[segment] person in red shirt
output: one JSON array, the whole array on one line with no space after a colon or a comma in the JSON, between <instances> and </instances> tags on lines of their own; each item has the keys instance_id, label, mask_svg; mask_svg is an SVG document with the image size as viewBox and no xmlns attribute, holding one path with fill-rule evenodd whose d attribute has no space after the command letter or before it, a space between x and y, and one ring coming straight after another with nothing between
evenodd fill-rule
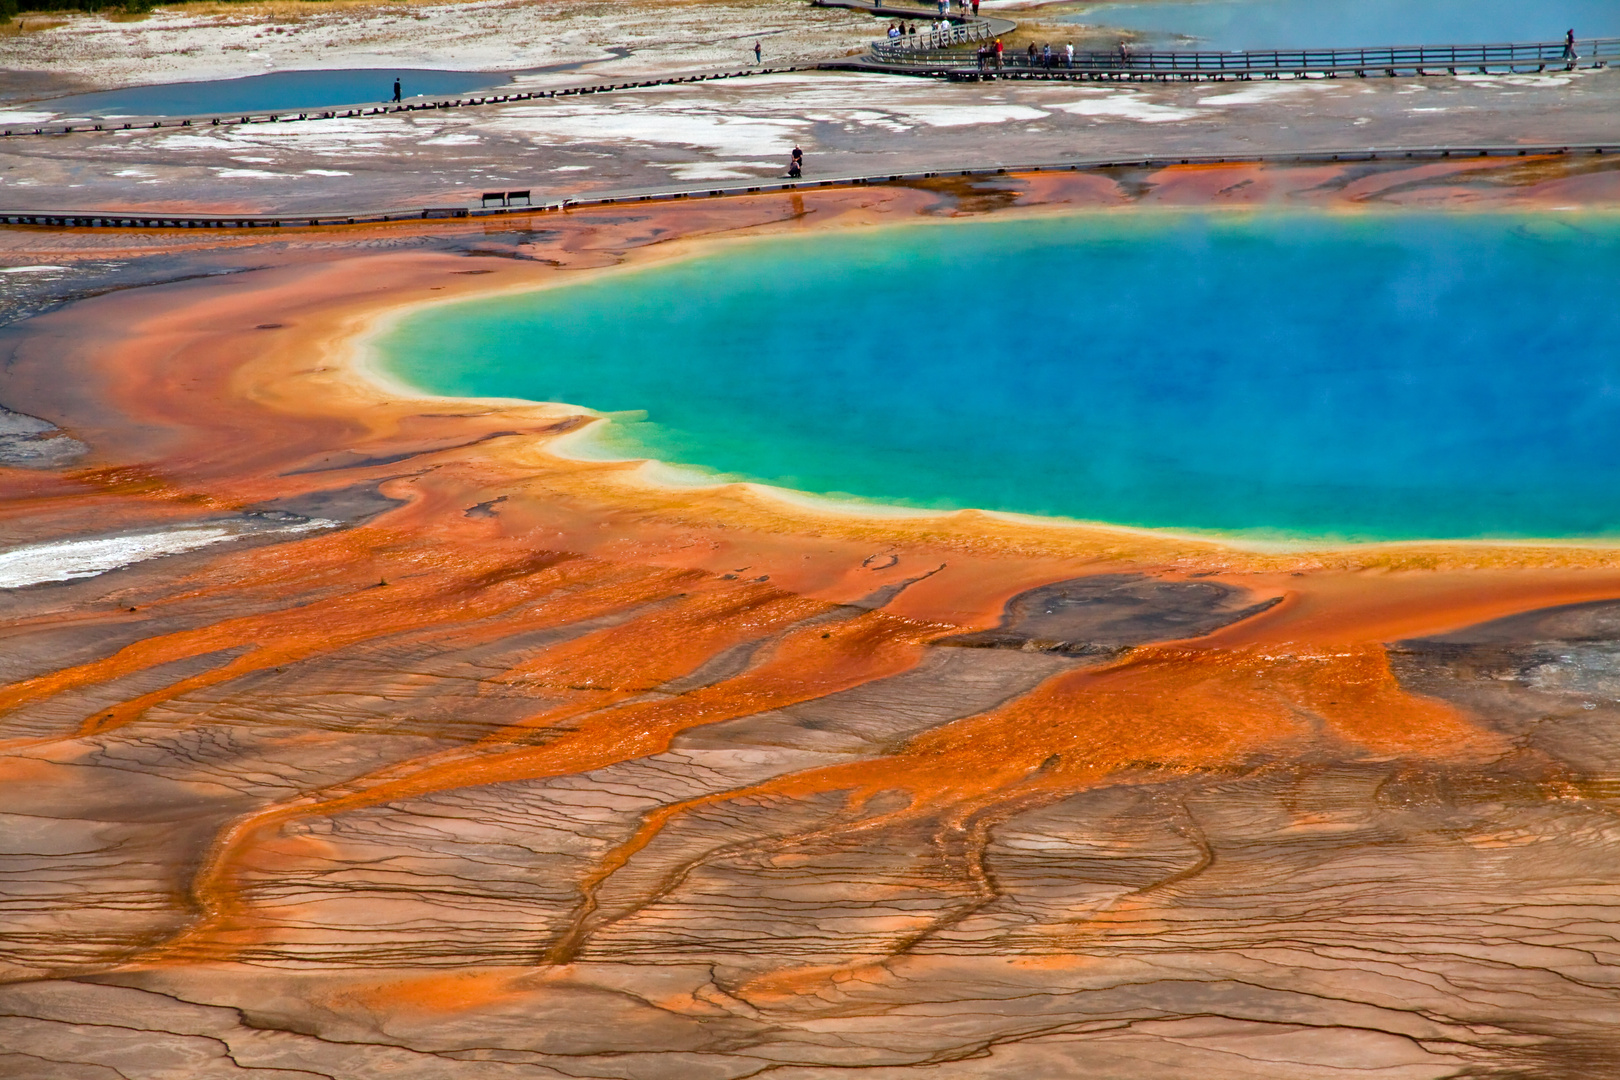
<instances>
[{"instance_id":1,"label":"person in red shirt","mask_svg":"<svg viewBox=\"0 0 1620 1080\"><path fill-rule=\"evenodd\" d=\"M997 38L994 47L996 67L998 71L1002 69L1004 48L1002 40Z\"/></svg>"}]
</instances>

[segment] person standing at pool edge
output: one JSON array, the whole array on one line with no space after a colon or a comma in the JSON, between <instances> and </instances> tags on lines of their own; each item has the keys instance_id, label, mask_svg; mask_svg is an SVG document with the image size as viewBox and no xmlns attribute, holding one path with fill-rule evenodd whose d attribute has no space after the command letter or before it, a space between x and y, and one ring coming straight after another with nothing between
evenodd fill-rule
<instances>
[{"instance_id":1,"label":"person standing at pool edge","mask_svg":"<svg viewBox=\"0 0 1620 1080\"><path fill-rule=\"evenodd\" d=\"M401 84L400 79L396 78L393 85L393 94L392 101L396 103L401 102Z\"/></svg>"},{"instance_id":2,"label":"person standing at pool edge","mask_svg":"<svg viewBox=\"0 0 1620 1080\"><path fill-rule=\"evenodd\" d=\"M761 42L756 40L753 50L755 57L756 66L762 63L762 51Z\"/></svg>"}]
</instances>

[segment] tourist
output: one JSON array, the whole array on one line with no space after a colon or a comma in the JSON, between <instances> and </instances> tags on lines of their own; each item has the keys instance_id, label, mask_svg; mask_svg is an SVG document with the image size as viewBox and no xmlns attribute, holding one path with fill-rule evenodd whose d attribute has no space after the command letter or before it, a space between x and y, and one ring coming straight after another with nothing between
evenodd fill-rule
<instances>
[{"instance_id":1,"label":"tourist","mask_svg":"<svg viewBox=\"0 0 1620 1080\"><path fill-rule=\"evenodd\" d=\"M1066 67L1070 69L1074 68L1074 44L1071 42L1066 44Z\"/></svg>"},{"instance_id":2,"label":"tourist","mask_svg":"<svg viewBox=\"0 0 1620 1080\"><path fill-rule=\"evenodd\" d=\"M1027 65L1032 71L1037 65L1037 47L1032 41L1027 48Z\"/></svg>"},{"instance_id":3,"label":"tourist","mask_svg":"<svg viewBox=\"0 0 1620 1080\"><path fill-rule=\"evenodd\" d=\"M938 14L942 19L947 15L948 9L948 0L938 0L937 4Z\"/></svg>"},{"instance_id":4,"label":"tourist","mask_svg":"<svg viewBox=\"0 0 1620 1080\"><path fill-rule=\"evenodd\" d=\"M980 0L971 0L971 7L973 16L976 18L979 13Z\"/></svg>"},{"instance_id":5,"label":"tourist","mask_svg":"<svg viewBox=\"0 0 1620 1080\"><path fill-rule=\"evenodd\" d=\"M1004 46L1001 39L997 37L994 47L996 67L999 73L1003 67L1003 60Z\"/></svg>"},{"instance_id":6,"label":"tourist","mask_svg":"<svg viewBox=\"0 0 1620 1080\"><path fill-rule=\"evenodd\" d=\"M755 64L758 65L762 62L762 49L761 42L756 40L753 50L755 57Z\"/></svg>"},{"instance_id":7,"label":"tourist","mask_svg":"<svg viewBox=\"0 0 1620 1080\"><path fill-rule=\"evenodd\" d=\"M1567 61L1573 62L1577 60L1577 56L1575 48L1575 36L1572 28L1567 30L1563 58Z\"/></svg>"},{"instance_id":8,"label":"tourist","mask_svg":"<svg viewBox=\"0 0 1620 1080\"><path fill-rule=\"evenodd\" d=\"M396 78L393 85L393 93L392 102L399 103L402 99L401 95L402 91L400 79Z\"/></svg>"},{"instance_id":9,"label":"tourist","mask_svg":"<svg viewBox=\"0 0 1620 1080\"><path fill-rule=\"evenodd\" d=\"M1042 48L1042 59L1043 67L1049 70L1052 68L1052 52L1050 43L1045 43Z\"/></svg>"}]
</instances>

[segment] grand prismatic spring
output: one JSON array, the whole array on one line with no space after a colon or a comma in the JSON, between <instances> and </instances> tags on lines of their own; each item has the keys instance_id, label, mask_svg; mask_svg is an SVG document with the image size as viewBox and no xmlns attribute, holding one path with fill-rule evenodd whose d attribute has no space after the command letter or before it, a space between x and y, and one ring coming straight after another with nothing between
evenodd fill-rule
<instances>
[{"instance_id":1,"label":"grand prismatic spring","mask_svg":"<svg viewBox=\"0 0 1620 1080\"><path fill-rule=\"evenodd\" d=\"M772 1L670 5L568 5L257 6L22 17L0 41L0 443L0 1079L38 1080L1605 1080L1620 1066L1620 79L1593 37L1526 67L1155 80L1066 68L954 81L863 49L896 16ZM259 118L162 115L84 130L52 101L292 70L375 71L407 62L502 94ZM1073 5L998 7L1012 54L1081 26L1081 46L1128 58L1149 40Z\"/></svg>"},{"instance_id":2,"label":"grand prismatic spring","mask_svg":"<svg viewBox=\"0 0 1620 1080\"><path fill-rule=\"evenodd\" d=\"M1620 307L1609 301L1620 274L1620 218L1603 215L1167 215L1094 215L900 228L733 246L707 255L558 288L417 312L377 342L378 367L430 392L564 402L624 415L594 439L601 452L648 456L814 493L843 492L890 503L1031 513L1154 528L1268 532L1275 538L1599 537L1620 528L1620 369L1609 343L1620 338Z\"/></svg>"}]
</instances>

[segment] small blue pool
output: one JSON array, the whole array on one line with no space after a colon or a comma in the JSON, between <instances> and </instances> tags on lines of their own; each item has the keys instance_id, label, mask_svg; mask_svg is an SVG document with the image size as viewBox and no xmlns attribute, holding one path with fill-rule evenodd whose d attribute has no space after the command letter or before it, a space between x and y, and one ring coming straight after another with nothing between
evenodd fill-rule
<instances>
[{"instance_id":1,"label":"small blue pool","mask_svg":"<svg viewBox=\"0 0 1620 1080\"><path fill-rule=\"evenodd\" d=\"M404 97L458 95L505 86L513 73L383 68L282 71L231 79L143 86L77 95L40 103L64 116L177 116L285 111L378 103L392 99L394 79L400 80Z\"/></svg>"}]
</instances>

